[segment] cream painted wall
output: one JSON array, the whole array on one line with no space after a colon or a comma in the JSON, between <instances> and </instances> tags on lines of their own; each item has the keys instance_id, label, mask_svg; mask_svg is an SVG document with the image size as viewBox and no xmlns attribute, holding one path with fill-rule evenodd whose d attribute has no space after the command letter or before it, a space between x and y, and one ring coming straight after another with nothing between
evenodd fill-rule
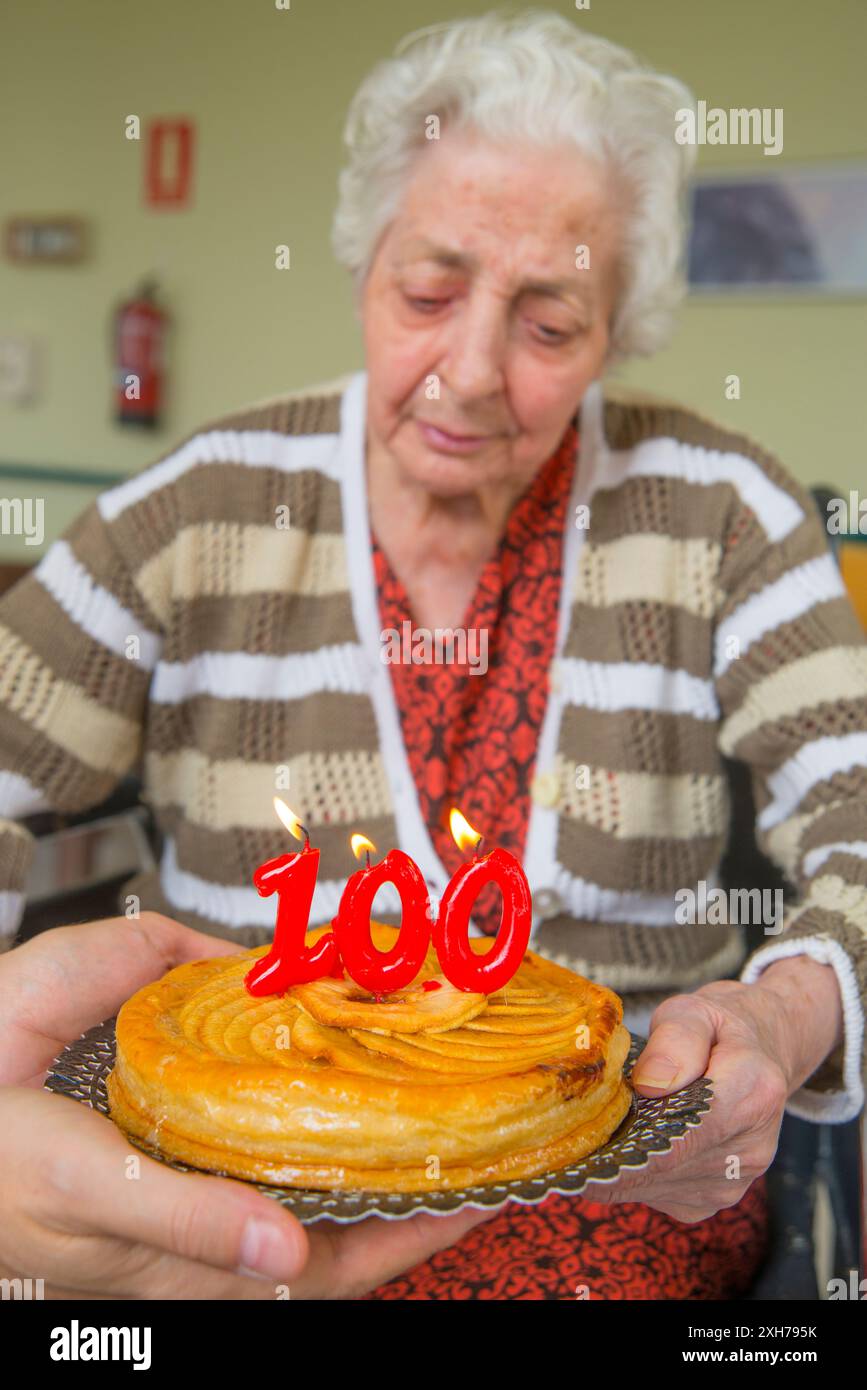
<instances>
[{"instance_id":1,"label":"cream painted wall","mask_svg":"<svg viewBox=\"0 0 867 1390\"><path fill-rule=\"evenodd\" d=\"M119 5L115 0L7 0L0 26L0 129L4 130L0 215L69 212L91 219L94 247L89 260L71 268L18 268L0 259L0 334L34 335L43 349L40 396L28 407L0 403L0 460L124 474L158 456L188 431L225 410L361 366L361 341L344 275L332 262L328 240L346 104L364 73L410 29L491 8L474 0L434 5L424 0L295 0L285 12L269 0L159 0ZM867 314L864 301L781 300L689 302L673 345L656 359L630 365L625 378L694 404L760 439L804 482L830 480L845 488L863 485ZM867 45L867 3L857 0L592 0L589 12L567 3L549 5L684 78L709 105L784 107L786 163L867 156L863 60ZM111 308L148 270L158 271L173 318L170 409L159 435L126 431L111 422L107 334ZM124 118L129 115L191 115L199 126L194 203L186 213L146 209L141 198L141 147L124 139ZM47 544L99 490L0 480L0 496L34 491L45 499ZM702 168L753 167L765 162L761 152L717 146L703 149ZM42 552L15 537L0 536L0 558L32 560ZM742 400L726 402L722 380L731 371L742 377ZM292 270L275 270L274 246L291 245Z\"/></svg>"}]
</instances>

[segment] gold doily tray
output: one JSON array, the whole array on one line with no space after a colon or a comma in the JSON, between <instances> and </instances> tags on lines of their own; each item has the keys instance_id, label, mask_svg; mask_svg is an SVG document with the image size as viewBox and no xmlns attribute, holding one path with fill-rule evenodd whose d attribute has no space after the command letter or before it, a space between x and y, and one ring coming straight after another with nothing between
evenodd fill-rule
<instances>
[{"instance_id":1,"label":"gold doily tray","mask_svg":"<svg viewBox=\"0 0 867 1390\"><path fill-rule=\"evenodd\" d=\"M709 1109L712 1089L709 1079L700 1078L670 1095L652 1100L633 1094L631 1108L611 1138L599 1149L574 1164L539 1176L453 1190L410 1193L379 1193L360 1190L316 1191L253 1183L258 1190L280 1201L306 1225L326 1218L346 1225L372 1215L399 1220L420 1213L452 1213L466 1206L482 1207L499 1206L508 1199L533 1206L551 1193L578 1195L589 1182L614 1182L622 1170L643 1168L653 1154L670 1151L672 1142L697 1125ZM45 1088L85 1103L106 1116L109 1112L105 1081L116 1060L114 1018L95 1027L64 1049L48 1071ZM634 1035L623 1073L628 1077L647 1040ZM198 1171L166 1157L141 1141L136 1146L154 1158L184 1172Z\"/></svg>"}]
</instances>

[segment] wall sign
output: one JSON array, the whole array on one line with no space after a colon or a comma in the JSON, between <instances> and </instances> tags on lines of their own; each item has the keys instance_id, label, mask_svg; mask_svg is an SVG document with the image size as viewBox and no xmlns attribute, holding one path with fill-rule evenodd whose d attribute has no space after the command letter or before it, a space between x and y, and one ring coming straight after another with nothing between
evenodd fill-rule
<instances>
[{"instance_id":1,"label":"wall sign","mask_svg":"<svg viewBox=\"0 0 867 1390\"><path fill-rule=\"evenodd\" d=\"M85 254L85 224L82 219L72 216L20 216L8 219L5 225L4 244L6 257L11 261L24 264L41 264L72 263L82 260Z\"/></svg>"},{"instance_id":2,"label":"wall sign","mask_svg":"<svg viewBox=\"0 0 867 1390\"><path fill-rule=\"evenodd\" d=\"M145 157L145 201L147 205L180 208L189 204L191 190L195 127L192 120L185 118L152 120L147 127Z\"/></svg>"},{"instance_id":3,"label":"wall sign","mask_svg":"<svg viewBox=\"0 0 867 1390\"><path fill-rule=\"evenodd\" d=\"M19 403L30 401L34 398L36 391L36 345L34 340L28 338L3 335L0 339L0 400Z\"/></svg>"}]
</instances>

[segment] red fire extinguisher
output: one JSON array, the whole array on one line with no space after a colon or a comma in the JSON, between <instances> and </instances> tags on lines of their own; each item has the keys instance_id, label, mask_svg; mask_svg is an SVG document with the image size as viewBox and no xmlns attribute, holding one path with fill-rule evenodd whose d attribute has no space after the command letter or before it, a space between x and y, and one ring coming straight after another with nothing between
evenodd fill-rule
<instances>
[{"instance_id":1,"label":"red fire extinguisher","mask_svg":"<svg viewBox=\"0 0 867 1390\"><path fill-rule=\"evenodd\" d=\"M114 393L116 418L119 423L153 428L159 425L164 393L164 350L169 319L156 303L157 283L151 279L144 282L132 298L118 307L114 317L113 349L114 355Z\"/></svg>"}]
</instances>

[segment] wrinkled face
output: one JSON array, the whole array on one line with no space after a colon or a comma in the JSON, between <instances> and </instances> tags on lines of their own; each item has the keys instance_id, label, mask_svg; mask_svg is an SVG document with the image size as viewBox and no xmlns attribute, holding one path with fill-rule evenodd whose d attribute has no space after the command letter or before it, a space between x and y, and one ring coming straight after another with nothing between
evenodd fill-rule
<instances>
[{"instance_id":1,"label":"wrinkled face","mask_svg":"<svg viewBox=\"0 0 867 1390\"><path fill-rule=\"evenodd\" d=\"M608 345L609 322L616 296L619 218L609 179L601 167L578 151L492 144L474 133L446 132L419 154L398 212L380 240L362 293L361 306L368 376L367 456L387 451L403 474L440 496L455 496L483 484L530 479L556 448L588 385L600 374ZM589 246L589 267L582 267L575 248Z\"/></svg>"}]
</instances>

